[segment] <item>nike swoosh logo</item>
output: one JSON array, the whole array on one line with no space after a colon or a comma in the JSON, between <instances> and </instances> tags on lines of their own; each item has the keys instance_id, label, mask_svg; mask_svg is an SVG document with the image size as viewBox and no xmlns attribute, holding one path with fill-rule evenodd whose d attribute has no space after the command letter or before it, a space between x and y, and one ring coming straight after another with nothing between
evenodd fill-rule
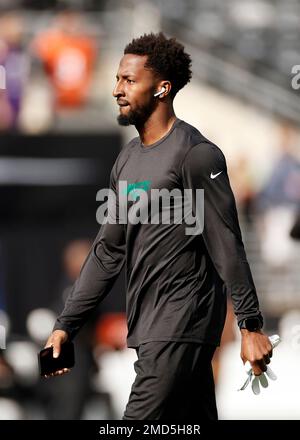
<instances>
[{"instance_id":1,"label":"nike swoosh logo","mask_svg":"<svg viewBox=\"0 0 300 440\"><path fill-rule=\"evenodd\" d=\"M213 179L214 179L222 173L222 171L218 172L217 174L213 174L211 171L210 178Z\"/></svg>"}]
</instances>

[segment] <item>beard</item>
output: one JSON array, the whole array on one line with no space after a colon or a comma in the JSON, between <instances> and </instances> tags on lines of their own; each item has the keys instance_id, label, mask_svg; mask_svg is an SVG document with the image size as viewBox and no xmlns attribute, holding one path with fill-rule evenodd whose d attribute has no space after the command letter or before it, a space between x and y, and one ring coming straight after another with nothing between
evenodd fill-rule
<instances>
[{"instance_id":1,"label":"beard","mask_svg":"<svg viewBox=\"0 0 300 440\"><path fill-rule=\"evenodd\" d=\"M129 111L128 114L119 114L117 118L118 123L122 126L126 126L133 125L137 127L139 126L143 126L148 119L151 115L157 106L158 102L157 100L151 100L147 106L142 107L138 107L134 110Z\"/></svg>"}]
</instances>

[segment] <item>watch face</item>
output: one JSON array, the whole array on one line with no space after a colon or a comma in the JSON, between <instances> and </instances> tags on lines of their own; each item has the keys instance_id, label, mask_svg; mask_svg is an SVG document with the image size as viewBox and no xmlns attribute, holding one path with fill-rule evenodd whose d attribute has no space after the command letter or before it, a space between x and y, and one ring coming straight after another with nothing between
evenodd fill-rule
<instances>
[{"instance_id":1,"label":"watch face","mask_svg":"<svg viewBox=\"0 0 300 440\"><path fill-rule=\"evenodd\" d=\"M259 319L257 318L247 318L245 321L245 325L247 330L252 331L253 331L257 330L261 328Z\"/></svg>"}]
</instances>

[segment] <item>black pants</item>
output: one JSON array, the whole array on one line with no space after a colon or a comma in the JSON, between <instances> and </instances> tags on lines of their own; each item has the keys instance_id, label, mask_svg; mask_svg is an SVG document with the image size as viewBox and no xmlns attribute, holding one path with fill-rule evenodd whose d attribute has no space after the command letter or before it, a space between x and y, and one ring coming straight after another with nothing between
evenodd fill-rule
<instances>
[{"instance_id":1,"label":"black pants","mask_svg":"<svg viewBox=\"0 0 300 440\"><path fill-rule=\"evenodd\" d=\"M137 351L138 359L134 365L136 376L126 408L123 419L128 420L177 420L185 421L218 420L216 405L214 383L211 362L216 347L204 344L175 342L149 342L138 347Z\"/></svg>"}]
</instances>

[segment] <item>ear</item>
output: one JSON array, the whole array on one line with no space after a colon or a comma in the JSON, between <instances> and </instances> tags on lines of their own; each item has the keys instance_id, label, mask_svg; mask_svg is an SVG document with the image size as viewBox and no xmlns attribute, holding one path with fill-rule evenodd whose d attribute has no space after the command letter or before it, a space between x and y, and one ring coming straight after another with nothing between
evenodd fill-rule
<instances>
[{"instance_id":1,"label":"ear","mask_svg":"<svg viewBox=\"0 0 300 440\"><path fill-rule=\"evenodd\" d=\"M170 81L161 81L157 86L157 91L154 95L154 96L158 96L161 99L167 97L170 92L172 86L171 85Z\"/></svg>"},{"instance_id":2,"label":"ear","mask_svg":"<svg viewBox=\"0 0 300 440\"><path fill-rule=\"evenodd\" d=\"M164 98L168 96L171 90L171 82L169 81L162 81L159 85L159 91L163 86L165 90L161 95L160 93L159 97L160 99Z\"/></svg>"}]
</instances>

